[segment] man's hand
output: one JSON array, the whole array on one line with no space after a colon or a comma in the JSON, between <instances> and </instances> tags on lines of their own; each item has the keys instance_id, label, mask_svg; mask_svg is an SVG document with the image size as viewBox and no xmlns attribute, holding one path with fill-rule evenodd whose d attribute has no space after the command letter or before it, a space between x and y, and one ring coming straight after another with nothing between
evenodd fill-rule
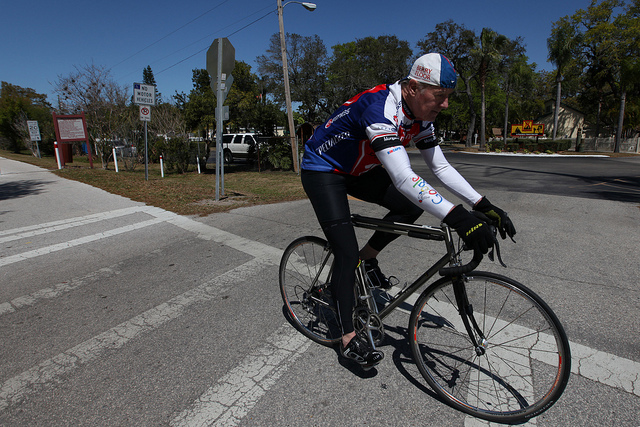
<instances>
[{"instance_id":1,"label":"man's hand","mask_svg":"<svg viewBox=\"0 0 640 427\"><path fill-rule=\"evenodd\" d=\"M481 221L469 212L461 205L456 205L442 221L454 229L455 229L468 248L486 254L491 247L493 247L495 240L494 236L487 224Z\"/></svg>"},{"instance_id":2,"label":"man's hand","mask_svg":"<svg viewBox=\"0 0 640 427\"><path fill-rule=\"evenodd\" d=\"M477 202L473 209L482 213L491 219L497 222L499 232L502 239L506 239L507 234L513 241L513 237L516 233L515 227L506 212L490 203L486 197L484 197L478 202Z\"/></svg>"}]
</instances>

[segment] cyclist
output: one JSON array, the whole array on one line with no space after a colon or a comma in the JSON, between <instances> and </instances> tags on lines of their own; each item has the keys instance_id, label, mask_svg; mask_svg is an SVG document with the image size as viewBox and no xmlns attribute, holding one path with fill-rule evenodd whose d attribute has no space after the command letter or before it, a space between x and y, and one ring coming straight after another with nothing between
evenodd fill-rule
<instances>
[{"instance_id":1,"label":"cyclist","mask_svg":"<svg viewBox=\"0 0 640 427\"><path fill-rule=\"evenodd\" d=\"M417 58L408 76L392 84L382 84L357 95L339 107L326 122L315 130L314 135L306 142L301 168L302 183L325 235L332 248L335 258L331 289L342 330L340 354L368 368L378 363L385 357L381 351L373 349L365 338L356 335L353 324L355 268L362 259L368 275L374 284L386 288L391 286L380 270L376 258L379 252L398 236L390 233L375 232L365 246L359 249L349 210L348 195L383 206L389 210L384 219L413 224L425 210L456 230L468 247L486 253L493 244L494 238L488 227L461 205L454 206L412 170L405 147L412 139L426 163L446 188L476 210L498 220L502 238L515 235L515 228L504 211L491 204L487 198L480 195L446 160L437 142L433 122L440 111L448 107L448 98L453 93L457 79L455 70L447 58L438 53L430 53Z\"/></svg>"}]
</instances>

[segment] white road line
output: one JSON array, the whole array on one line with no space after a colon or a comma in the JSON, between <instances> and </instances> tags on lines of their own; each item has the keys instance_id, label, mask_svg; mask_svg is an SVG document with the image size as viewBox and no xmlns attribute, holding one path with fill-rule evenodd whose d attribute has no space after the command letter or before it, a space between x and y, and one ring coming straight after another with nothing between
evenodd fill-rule
<instances>
[{"instance_id":1,"label":"white road line","mask_svg":"<svg viewBox=\"0 0 640 427\"><path fill-rule=\"evenodd\" d=\"M0 316L17 311L19 309L35 305L40 300L56 298L66 293L107 277L111 277L119 273L119 269L122 263L118 263L111 266L99 269L84 276L79 278L72 278L69 282L59 283L51 287L41 289L33 293L15 298L8 302L0 303Z\"/></svg>"},{"instance_id":2,"label":"white road line","mask_svg":"<svg viewBox=\"0 0 640 427\"><path fill-rule=\"evenodd\" d=\"M163 222L164 220L160 218L156 218L148 220L99 233L64 242L6 257L0 259L0 267L19 262L32 258L48 254L73 247L100 240L101 239L114 236Z\"/></svg>"},{"instance_id":3,"label":"white road line","mask_svg":"<svg viewBox=\"0 0 640 427\"><path fill-rule=\"evenodd\" d=\"M266 339L267 343L246 357L240 364L218 380L213 386L203 393L191 407L175 417L171 424L173 426L187 427L219 425L229 427L238 425L241 421L276 382L289 366L309 348L311 341L286 323Z\"/></svg>"},{"instance_id":4,"label":"white road line","mask_svg":"<svg viewBox=\"0 0 640 427\"><path fill-rule=\"evenodd\" d=\"M5 409L10 405L24 399L28 394L36 392L38 386L54 381L59 377L72 371L81 365L92 361L100 357L106 350L121 348L132 340L146 333L153 331L162 325L183 315L188 307L194 303L211 300L239 283L244 282L259 273L264 268L271 263L263 259L255 258L250 261L235 268L205 283L143 313L104 332L50 359L46 360L26 371L6 381L0 385L0 411Z\"/></svg>"},{"instance_id":5,"label":"white road line","mask_svg":"<svg viewBox=\"0 0 640 427\"><path fill-rule=\"evenodd\" d=\"M571 342L570 344L572 355L572 373L612 387L621 389L640 397L640 363L611 354L596 350L583 345Z\"/></svg>"},{"instance_id":6,"label":"white road line","mask_svg":"<svg viewBox=\"0 0 640 427\"><path fill-rule=\"evenodd\" d=\"M253 256L262 258L266 257L277 263L282 253L279 249L243 238L207 225L159 208L146 206L136 206L84 216L24 227L1 231L0 234L9 237L0 238L0 242L46 233L77 226L85 225L92 222L119 217L135 213L143 212L156 218L150 220L58 244L3 258L0 258L0 266L6 265L91 242L110 237L166 221L185 230L196 234L198 238L215 241ZM31 294L20 296L8 302L0 302L0 316L13 312L17 309L33 305L40 299L51 299L82 286L96 276L104 274L112 274L118 265L114 265L89 274L81 279L73 279L71 283L62 283L54 286L41 289Z\"/></svg>"},{"instance_id":7,"label":"white road line","mask_svg":"<svg viewBox=\"0 0 640 427\"><path fill-rule=\"evenodd\" d=\"M38 235L47 233L85 225L101 221L108 219L112 219L142 211L145 207L134 207L132 208L127 208L94 214L85 216L62 220L30 226L0 231L0 236L7 236L5 237L0 237L0 243L31 237Z\"/></svg>"}]
</instances>

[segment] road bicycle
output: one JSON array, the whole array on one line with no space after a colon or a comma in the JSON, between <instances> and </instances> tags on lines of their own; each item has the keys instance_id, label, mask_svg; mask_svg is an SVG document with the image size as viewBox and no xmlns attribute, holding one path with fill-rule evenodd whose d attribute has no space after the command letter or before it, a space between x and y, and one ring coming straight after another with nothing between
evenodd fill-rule
<instances>
[{"instance_id":1,"label":"road bicycle","mask_svg":"<svg viewBox=\"0 0 640 427\"><path fill-rule=\"evenodd\" d=\"M361 262L356 271L354 323L357 332L367 337L374 348L382 343L385 335L383 320L437 274L442 276L426 288L415 301L410 316L408 334L413 360L429 386L449 405L478 418L503 423L520 423L537 416L549 408L559 399L568 382L571 362L569 342L560 322L548 305L531 290L513 279L489 272L474 271L483 255L476 253L468 264L462 262L462 253L466 249L459 239L454 240L452 230L444 224L438 227L390 222L352 214L352 222L357 227L388 232L420 239L444 242L446 253L414 281L393 293L374 287L369 280ZM289 321L304 335L316 342L328 346L336 346L341 337L340 330L330 288L333 260L332 250L326 240L312 235L295 239L284 251L279 270L280 289ZM498 244L489 256L500 257Z\"/></svg>"}]
</instances>

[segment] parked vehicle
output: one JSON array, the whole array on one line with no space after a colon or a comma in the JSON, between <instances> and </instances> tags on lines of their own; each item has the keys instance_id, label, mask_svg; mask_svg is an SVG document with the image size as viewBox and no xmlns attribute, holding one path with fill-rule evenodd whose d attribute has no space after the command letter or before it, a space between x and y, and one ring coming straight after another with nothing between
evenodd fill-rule
<instances>
[{"instance_id":1,"label":"parked vehicle","mask_svg":"<svg viewBox=\"0 0 640 427\"><path fill-rule=\"evenodd\" d=\"M224 159L225 163L231 163L237 159L242 159L247 160L252 155L254 155L257 148L257 136L252 133L244 133L240 134L223 134L223 141Z\"/></svg>"}]
</instances>

